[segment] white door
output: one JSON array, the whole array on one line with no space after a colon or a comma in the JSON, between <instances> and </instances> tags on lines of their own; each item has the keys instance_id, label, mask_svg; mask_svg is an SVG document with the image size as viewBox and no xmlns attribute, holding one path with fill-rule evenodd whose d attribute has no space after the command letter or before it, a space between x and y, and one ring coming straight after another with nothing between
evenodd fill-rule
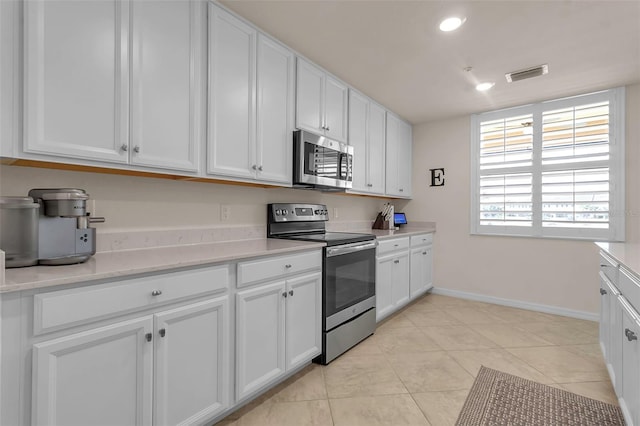
<instances>
[{"instance_id":1,"label":"white door","mask_svg":"<svg viewBox=\"0 0 640 426\"><path fill-rule=\"evenodd\" d=\"M208 173L230 177L255 178L255 172L252 167L255 163L251 160L255 157L255 86L256 30L210 2L209 6L209 92L207 168Z\"/></svg>"},{"instance_id":2,"label":"white door","mask_svg":"<svg viewBox=\"0 0 640 426\"><path fill-rule=\"evenodd\" d=\"M229 324L229 306L228 295L217 298L185 306L160 313L155 316L155 339L156 345L155 374L154 425L180 425L195 424L228 408L230 401Z\"/></svg>"},{"instance_id":3,"label":"white door","mask_svg":"<svg viewBox=\"0 0 640 426\"><path fill-rule=\"evenodd\" d=\"M259 286L247 290L239 291L236 296L236 391L238 400L242 399L285 372L285 302L287 293L284 280L273 283Z\"/></svg>"},{"instance_id":4,"label":"white door","mask_svg":"<svg viewBox=\"0 0 640 426\"><path fill-rule=\"evenodd\" d=\"M393 274L394 256L386 256L388 257L379 258L377 262L376 273L376 320L379 321L394 311L394 305L392 289L394 279Z\"/></svg>"},{"instance_id":5,"label":"white door","mask_svg":"<svg viewBox=\"0 0 640 426\"><path fill-rule=\"evenodd\" d=\"M353 175L353 184L352 188L354 191L369 192L370 187L370 183L367 178L368 163L367 140L367 132L368 110L369 100L355 91L351 90L349 92L349 145L354 146Z\"/></svg>"},{"instance_id":6,"label":"white door","mask_svg":"<svg viewBox=\"0 0 640 426\"><path fill-rule=\"evenodd\" d=\"M348 109L348 89L343 83L327 75L325 79L325 135L330 138L347 144L347 135L348 125L347 121Z\"/></svg>"},{"instance_id":7,"label":"white door","mask_svg":"<svg viewBox=\"0 0 640 426\"><path fill-rule=\"evenodd\" d=\"M148 317L123 322L36 344L33 348L33 389L32 424L52 426L129 425L150 425L152 420L152 405L153 342L146 338L152 339L153 319Z\"/></svg>"},{"instance_id":8,"label":"white door","mask_svg":"<svg viewBox=\"0 0 640 426\"><path fill-rule=\"evenodd\" d=\"M275 41L259 33L258 37L257 54L257 134L256 159L253 165L257 166L257 180L286 184L291 184L292 178L292 160L294 105L294 67L295 57L292 51Z\"/></svg>"},{"instance_id":9,"label":"white door","mask_svg":"<svg viewBox=\"0 0 640 426\"><path fill-rule=\"evenodd\" d=\"M631 420L631 424L636 425L640 424L640 321L637 317L637 313L633 313L634 310L627 304L623 305L622 325L623 347L622 358L623 364L622 369L623 373L622 382L622 397L620 401L621 408L626 412Z\"/></svg>"},{"instance_id":10,"label":"white door","mask_svg":"<svg viewBox=\"0 0 640 426\"><path fill-rule=\"evenodd\" d=\"M403 121L399 121L399 126L398 164L398 190L400 196L407 197L411 197L412 193L412 129L411 125Z\"/></svg>"},{"instance_id":11,"label":"white door","mask_svg":"<svg viewBox=\"0 0 640 426\"><path fill-rule=\"evenodd\" d=\"M384 194L385 190L385 150L386 128L385 121L386 110L374 102L370 102L369 106L368 125L368 174L368 184L369 192L379 194Z\"/></svg>"},{"instance_id":12,"label":"white door","mask_svg":"<svg viewBox=\"0 0 640 426\"><path fill-rule=\"evenodd\" d=\"M297 58L297 74L296 97L296 127L303 129L308 130L317 134L324 134L324 112L325 108L324 103L324 94L325 74L324 72L301 58Z\"/></svg>"},{"instance_id":13,"label":"white door","mask_svg":"<svg viewBox=\"0 0 640 426\"><path fill-rule=\"evenodd\" d=\"M26 152L120 163L128 162L128 130L129 54L128 50L129 2L116 0L106 1L24 1L25 26L24 113L25 120L24 147Z\"/></svg>"},{"instance_id":14,"label":"white door","mask_svg":"<svg viewBox=\"0 0 640 426\"><path fill-rule=\"evenodd\" d=\"M409 252L395 255L392 266L393 268L392 276L393 288L392 292L393 298L393 303L396 309L401 306L405 305L409 300L410 293L409 260Z\"/></svg>"},{"instance_id":15,"label":"white door","mask_svg":"<svg viewBox=\"0 0 640 426\"><path fill-rule=\"evenodd\" d=\"M131 163L141 165L196 172L198 168L198 150L201 145L202 131L201 118L202 105L201 56L203 2L174 1L132 1L132 33L131 148Z\"/></svg>"},{"instance_id":16,"label":"white door","mask_svg":"<svg viewBox=\"0 0 640 426\"><path fill-rule=\"evenodd\" d=\"M322 309L321 304L322 274L319 272L292 279L287 281L286 324L286 360L287 370L303 364L315 356L320 354L322 350L321 334L322 326Z\"/></svg>"},{"instance_id":17,"label":"white door","mask_svg":"<svg viewBox=\"0 0 640 426\"><path fill-rule=\"evenodd\" d=\"M385 192L389 195L402 195L399 191L399 172L398 167L400 143L399 138L399 132L400 120L390 113L386 113L386 157Z\"/></svg>"}]
</instances>

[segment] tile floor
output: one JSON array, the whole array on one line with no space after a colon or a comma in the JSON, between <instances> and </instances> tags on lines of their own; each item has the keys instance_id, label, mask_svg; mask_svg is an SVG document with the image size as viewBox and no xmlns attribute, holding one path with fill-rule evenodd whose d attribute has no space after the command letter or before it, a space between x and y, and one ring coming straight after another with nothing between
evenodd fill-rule
<instances>
[{"instance_id":1,"label":"tile floor","mask_svg":"<svg viewBox=\"0 0 640 426\"><path fill-rule=\"evenodd\" d=\"M218 426L300 426L453 425L469 390L481 365L561 388L609 403L618 404L598 347L598 323L437 295L428 294L379 325L375 334L327 366L313 364L248 405L219 422Z\"/></svg>"}]
</instances>

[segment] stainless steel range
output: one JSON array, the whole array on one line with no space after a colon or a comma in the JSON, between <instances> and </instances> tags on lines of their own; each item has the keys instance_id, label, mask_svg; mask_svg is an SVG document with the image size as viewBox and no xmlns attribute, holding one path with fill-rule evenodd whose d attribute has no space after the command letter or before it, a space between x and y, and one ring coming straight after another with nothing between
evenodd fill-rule
<instances>
[{"instance_id":1,"label":"stainless steel range","mask_svg":"<svg viewBox=\"0 0 640 426\"><path fill-rule=\"evenodd\" d=\"M374 235L368 234L333 232L326 232L325 223L329 219L326 205L316 204L277 203L268 205L267 233L269 238L282 238L306 241L325 242L323 262L323 352L315 361L325 365L367 337L374 333L376 324L375 305L375 250L377 243Z\"/></svg>"}]
</instances>

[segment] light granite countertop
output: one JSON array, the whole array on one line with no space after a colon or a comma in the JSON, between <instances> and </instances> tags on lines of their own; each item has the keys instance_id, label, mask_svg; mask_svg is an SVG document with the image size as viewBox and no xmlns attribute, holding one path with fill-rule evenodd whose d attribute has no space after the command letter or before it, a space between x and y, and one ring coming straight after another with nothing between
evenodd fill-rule
<instances>
[{"instance_id":1,"label":"light granite countertop","mask_svg":"<svg viewBox=\"0 0 640 426\"><path fill-rule=\"evenodd\" d=\"M316 243L263 238L251 240L229 241L216 243L196 244L104 252L97 253L85 263L73 265L57 266L38 266L6 269L4 282L0 287L0 293L10 292L113 278L123 277L136 274L157 272L179 268L234 261L255 257L298 252L323 247L325 243Z\"/></svg>"},{"instance_id":2,"label":"light granite countertop","mask_svg":"<svg viewBox=\"0 0 640 426\"><path fill-rule=\"evenodd\" d=\"M436 230L435 226L429 225L430 226L412 227L402 227L398 230L385 230L373 229L366 231L375 235L377 239L381 240L386 239L397 237L411 236L416 235L427 233L434 233Z\"/></svg>"},{"instance_id":3,"label":"light granite countertop","mask_svg":"<svg viewBox=\"0 0 640 426\"><path fill-rule=\"evenodd\" d=\"M595 244L618 262L623 265L640 279L640 244L636 243L620 243L598 242Z\"/></svg>"}]
</instances>

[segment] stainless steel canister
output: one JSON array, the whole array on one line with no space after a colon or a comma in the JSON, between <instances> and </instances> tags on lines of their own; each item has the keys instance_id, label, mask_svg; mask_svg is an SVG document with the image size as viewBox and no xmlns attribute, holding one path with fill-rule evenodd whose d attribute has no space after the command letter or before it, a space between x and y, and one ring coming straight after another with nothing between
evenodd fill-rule
<instances>
[{"instance_id":1,"label":"stainless steel canister","mask_svg":"<svg viewBox=\"0 0 640 426\"><path fill-rule=\"evenodd\" d=\"M38 261L38 252L39 204L34 202L33 198L29 197L16 197L4 196L0 198L0 247L5 253L5 265L7 268L37 265Z\"/></svg>"}]
</instances>

